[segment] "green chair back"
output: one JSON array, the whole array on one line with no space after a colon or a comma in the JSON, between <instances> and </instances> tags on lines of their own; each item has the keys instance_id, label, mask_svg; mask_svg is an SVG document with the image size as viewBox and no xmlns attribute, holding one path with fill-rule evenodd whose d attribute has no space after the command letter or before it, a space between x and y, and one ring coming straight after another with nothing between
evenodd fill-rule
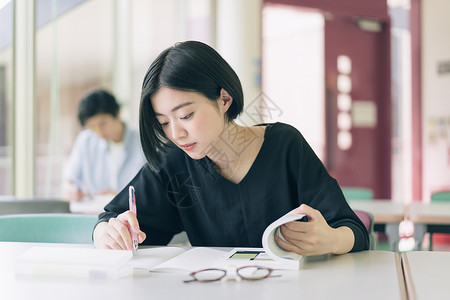
<instances>
[{"instance_id":1,"label":"green chair back","mask_svg":"<svg viewBox=\"0 0 450 300\"><path fill-rule=\"evenodd\" d=\"M36 214L8 215L0 216L0 241L19 242L65 243L92 244L92 235L93 229L97 221L97 216L93 215L81 215L67 213L69 214Z\"/></svg>"},{"instance_id":2,"label":"green chair back","mask_svg":"<svg viewBox=\"0 0 450 300\"><path fill-rule=\"evenodd\" d=\"M440 192L437 192L432 194L431 197L431 201L434 202L450 202L450 191L444 191Z\"/></svg>"},{"instance_id":3,"label":"green chair back","mask_svg":"<svg viewBox=\"0 0 450 300\"><path fill-rule=\"evenodd\" d=\"M372 190L366 188L348 187L342 187L342 191L347 201L348 200L372 200L373 198L373 194Z\"/></svg>"}]
</instances>

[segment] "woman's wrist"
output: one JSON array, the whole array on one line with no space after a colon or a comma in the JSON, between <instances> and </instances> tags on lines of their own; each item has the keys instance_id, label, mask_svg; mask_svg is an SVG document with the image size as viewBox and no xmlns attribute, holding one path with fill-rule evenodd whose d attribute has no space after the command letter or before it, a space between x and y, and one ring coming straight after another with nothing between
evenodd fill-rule
<instances>
[{"instance_id":1,"label":"woman's wrist","mask_svg":"<svg viewBox=\"0 0 450 300\"><path fill-rule=\"evenodd\" d=\"M102 222L97 223L93 231L93 238L94 246L97 248L103 248L100 241L101 240L101 236L103 232L100 231L105 229L104 228L108 225L108 223L104 221Z\"/></svg>"},{"instance_id":2,"label":"woman's wrist","mask_svg":"<svg viewBox=\"0 0 450 300\"><path fill-rule=\"evenodd\" d=\"M331 253L334 254L342 254L350 252L353 247L355 239L354 236L353 232L349 227L345 226L341 226L341 227L331 229L334 231L333 238L334 240L332 244L332 249Z\"/></svg>"}]
</instances>

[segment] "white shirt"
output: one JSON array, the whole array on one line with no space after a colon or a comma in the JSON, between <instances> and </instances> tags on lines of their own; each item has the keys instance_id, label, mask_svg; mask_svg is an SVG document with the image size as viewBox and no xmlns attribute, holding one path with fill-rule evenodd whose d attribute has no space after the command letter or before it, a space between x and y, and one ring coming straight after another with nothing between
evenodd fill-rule
<instances>
[{"instance_id":1,"label":"white shirt","mask_svg":"<svg viewBox=\"0 0 450 300\"><path fill-rule=\"evenodd\" d=\"M118 155L116 149L111 152L108 142L90 130L84 130L77 137L64 173L64 179L73 181L77 180L83 184L88 190L88 194L95 194L102 190L120 191L130 182L145 163L146 162L141 145L138 131L126 126L123 140L122 155ZM114 180L118 184L111 184Z\"/></svg>"},{"instance_id":2,"label":"white shirt","mask_svg":"<svg viewBox=\"0 0 450 300\"><path fill-rule=\"evenodd\" d=\"M118 178L119 170L119 166L117 162L118 162L122 161L123 157L124 154L125 156L123 141L118 143L112 141L108 143L110 155L109 154L109 158L110 164L109 162L110 172L109 176L110 178L110 188L114 191L118 191L119 189Z\"/></svg>"}]
</instances>

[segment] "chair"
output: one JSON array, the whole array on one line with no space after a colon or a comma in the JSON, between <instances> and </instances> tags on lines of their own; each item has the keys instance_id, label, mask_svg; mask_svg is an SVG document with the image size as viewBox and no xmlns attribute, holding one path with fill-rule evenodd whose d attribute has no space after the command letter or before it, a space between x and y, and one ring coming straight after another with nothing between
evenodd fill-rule
<instances>
[{"instance_id":1,"label":"chair","mask_svg":"<svg viewBox=\"0 0 450 300\"><path fill-rule=\"evenodd\" d=\"M348 200L369 200L373 199L373 193L371 189L356 187L342 187L342 191L347 201Z\"/></svg>"},{"instance_id":2,"label":"chair","mask_svg":"<svg viewBox=\"0 0 450 300\"><path fill-rule=\"evenodd\" d=\"M439 191L441 192L436 192L431 195L431 201L434 202L450 202L450 191Z\"/></svg>"},{"instance_id":3,"label":"chair","mask_svg":"<svg viewBox=\"0 0 450 300\"><path fill-rule=\"evenodd\" d=\"M448 226L430 225L429 227L428 225L429 237L429 250L431 251L433 248L433 233L444 234L449 231ZM431 202L436 203L441 203L450 202L450 191L446 190L443 191L435 192L431 194Z\"/></svg>"},{"instance_id":4,"label":"chair","mask_svg":"<svg viewBox=\"0 0 450 300\"><path fill-rule=\"evenodd\" d=\"M360 210L354 210L355 213L359 218L365 226L369 234L370 244L369 249L371 250L375 250L376 248L376 237L374 229L374 226L373 215L369 212L364 211Z\"/></svg>"},{"instance_id":5,"label":"chair","mask_svg":"<svg viewBox=\"0 0 450 300\"><path fill-rule=\"evenodd\" d=\"M97 216L93 215L81 215L68 213L66 214L34 214L8 215L0 216L0 241L19 242L65 243L92 244L92 235L93 229L97 221Z\"/></svg>"},{"instance_id":6,"label":"chair","mask_svg":"<svg viewBox=\"0 0 450 300\"><path fill-rule=\"evenodd\" d=\"M0 197L0 215L18 214L47 213L70 213L70 203L64 200L52 199L18 199L13 196L9 197Z\"/></svg>"}]
</instances>

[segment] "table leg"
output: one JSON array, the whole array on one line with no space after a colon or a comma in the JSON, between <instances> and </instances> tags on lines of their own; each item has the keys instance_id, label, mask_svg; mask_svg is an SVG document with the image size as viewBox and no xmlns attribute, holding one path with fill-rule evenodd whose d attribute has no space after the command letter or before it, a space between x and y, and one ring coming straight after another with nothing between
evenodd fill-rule
<instances>
[{"instance_id":1,"label":"table leg","mask_svg":"<svg viewBox=\"0 0 450 300\"><path fill-rule=\"evenodd\" d=\"M390 246L391 251L397 252L398 251L399 235L399 224L397 223L387 223L385 228L385 232L388 238Z\"/></svg>"},{"instance_id":2,"label":"table leg","mask_svg":"<svg viewBox=\"0 0 450 300\"><path fill-rule=\"evenodd\" d=\"M422 246L423 239L426 232L427 232L427 228L426 224L414 224L414 232L415 246L415 250L421 250Z\"/></svg>"}]
</instances>

